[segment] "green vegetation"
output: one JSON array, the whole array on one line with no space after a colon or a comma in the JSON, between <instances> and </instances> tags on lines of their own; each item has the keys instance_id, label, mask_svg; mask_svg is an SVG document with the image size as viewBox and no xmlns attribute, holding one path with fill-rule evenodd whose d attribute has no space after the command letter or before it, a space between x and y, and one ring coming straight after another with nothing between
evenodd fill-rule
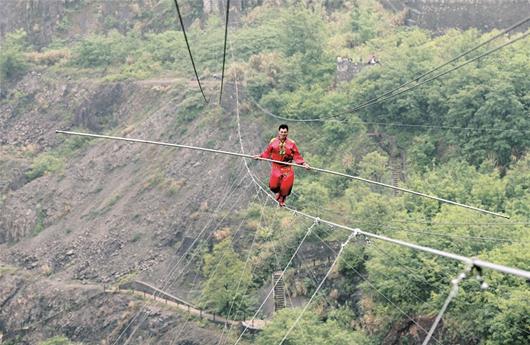
<instances>
[{"instance_id":1,"label":"green vegetation","mask_svg":"<svg viewBox=\"0 0 530 345\"><path fill-rule=\"evenodd\" d=\"M34 229L33 230L33 235L37 235L44 230L45 226L44 222L45 222L47 215L47 211L44 209L39 205L37 208L37 212Z\"/></svg>"},{"instance_id":2,"label":"green vegetation","mask_svg":"<svg viewBox=\"0 0 530 345\"><path fill-rule=\"evenodd\" d=\"M324 122L291 124L291 133L310 165L345 172L385 183L392 183L391 160L400 161L400 186L509 215L511 220L503 220L406 194L336 177L298 171L294 193L287 199L290 206L332 221L415 243L530 270L530 157L527 152L530 145L530 41L529 37L393 99L351 111L358 106L439 65L496 34L454 30L435 37L422 29L392 25L396 21L373 0L356 1L353 6L338 0L307 8L292 0L282 7L259 5L242 17L241 27L230 29L228 79L236 72L246 97L241 104L243 130L251 125L262 130L254 140L264 143L274 135L278 124L253 105L253 100L273 113L292 119L320 118ZM361 238L346 248L336 271L289 338L289 344L379 344L411 318L426 320L434 318L449 292L451 280L465 268L448 260ZM241 236L225 233L208 250L202 242L200 268L204 278L200 303L215 312L238 319L255 311L260 287L270 282L271 273L284 267L311 223L282 211L251 204L242 213L230 216L234 222L245 219ZM530 305L526 282L520 279L487 271L483 274L491 288L483 292L474 276L463 281L443 320L444 327L437 336L441 344L528 344ZM108 80L162 76L193 77L181 32L173 30L151 31L129 30L126 35L115 30L83 38L61 53L69 62L52 68L89 75L102 71ZM206 80L220 73L224 27L220 19L213 15L199 26L200 2L186 1L184 7L189 25L189 35L200 76ZM193 130L233 129L234 122L218 123L222 110L205 107L200 92L188 93L164 134L171 139L181 137L193 122ZM65 158L85 146L83 141L68 141L55 151L38 155L26 177L30 179L63 170ZM16 78L12 71L25 71L23 32L19 32L7 39L7 48L0 53L0 70L2 79ZM255 339L257 344L277 343L301 310L295 309L276 313L271 325ZM143 190L159 188L173 198L187 181L171 181L161 169L146 177ZM336 82L336 56L348 57L361 64L360 72L349 82ZM349 233L319 225L307 239L308 245L320 245L319 236L327 241L344 241ZM296 292L308 297L317 285L306 275ZM103 209L90 212L90 218L108 210L120 199L116 194ZM503 36L493 46L479 48L473 57L509 40ZM372 53L382 62L370 67L366 62ZM35 231L42 227L45 214L39 213ZM66 46L55 41L53 48L59 51ZM240 149L235 137L231 137L234 151ZM108 19L107 26L116 26L114 19ZM146 18L156 18L154 13L145 13ZM405 333L398 342L408 342ZM336 295L331 303L322 302ZM208 147L218 147L210 140Z\"/></svg>"},{"instance_id":3,"label":"green vegetation","mask_svg":"<svg viewBox=\"0 0 530 345\"><path fill-rule=\"evenodd\" d=\"M43 153L34 159L30 170L26 173L27 179L31 180L35 179L49 173L53 173L58 171L62 171L64 167L64 163L63 159L57 157L51 153Z\"/></svg>"},{"instance_id":4,"label":"green vegetation","mask_svg":"<svg viewBox=\"0 0 530 345\"><path fill-rule=\"evenodd\" d=\"M137 242L142 238L142 234L140 233L136 233L136 235L135 233L131 239L131 242Z\"/></svg>"},{"instance_id":5,"label":"green vegetation","mask_svg":"<svg viewBox=\"0 0 530 345\"><path fill-rule=\"evenodd\" d=\"M324 322L317 315L307 312L285 340L285 344L302 345L308 344L323 345L355 345L368 344L368 338L358 332L354 332L343 327L341 327L337 321L331 319ZM286 330L291 327L301 311L300 309L284 309L275 316L274 320L257 338L256 344L261 345L275 344L280 343L286 333Z\"/></svg>"},{"instance_id":6,"label":"green vegetation","mask_svg":"<svg viewBox=\"0 0 530 345\"><path fill-rule=\"evenodd\" d=\"M216 312L235 319L240 319L250 314L250 308L252 301L248 290L251 283L250 267L246 266L244 261L240 259L234 251L230 240L225 240L216 245L211 254L204 255L204 265L203 272L207 279L203 287L203 294L204 298L202 302L205 307L212 309Z\"/></svg>"},{"instance_id":7,"label":"green vegetation","mask_svg":"<svg viewBox=\"0 0 530 345\"><path fill-rule=\"evenodd\" d=\"M70 341L67 337L63 336L56 336L39 343L39 345L81 345L81 343L74 342Z\"/></svg>"},{"instance_id":8,"label":"green vegetation","mask_svg":"<svg viewBox=\"0 0 530 345\"><path fill-rule=\"evenodd\" d=\"M90 142L86 138L78 137L70 137L65 139L62 143L53 150L42 153L34 158L30 170L26 172L26 176L30 181L45 175L48 174L59 173L64 170L65 161L72 156L79 150L85 147Z\"/></svg>"},{"instance_id":9,"label":"green vegetation","mask_svg":"<svg viewBox=\"0 0 530 345\"><path fill-rule=\"evenodd\" d=\"M0 83L6 82L24 74L28 67L27 62L23 54L26 48L26 33L22 30L17 30L6 35L6 36L2 43L2 49L0 49Z\"/></svg>"}]
</instances>

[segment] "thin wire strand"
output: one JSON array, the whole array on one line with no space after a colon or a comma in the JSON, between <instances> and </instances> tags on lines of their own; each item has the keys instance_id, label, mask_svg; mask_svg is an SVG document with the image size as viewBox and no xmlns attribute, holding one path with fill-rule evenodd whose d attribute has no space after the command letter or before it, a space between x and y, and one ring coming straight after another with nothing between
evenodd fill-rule
<instances>
[{"instance_id":1,"label":"thin wire strand","mask_svg":"<svg viewBox=\"0 0 530 345\"><path fill-rule=\"evenodd\" d=\"M106 139L148 144L164 146L182 148L207 152L212 153L241 157L251 159L276 163L300 168L304 166L294 163L284 162L266 158L240 153L194 146L139 139L85 133L69 131L56 130L56 133L63 134ZM312 171L339 176L386 188L397 190L406 193L430 199L475 211L503 218L509 218L509 216L495 212L490 211L473 206L461 203L447 199L427 194L404 188L394 186L384 183L375 181L360 177L323 168L311 167L310 170Z\"/></svg>"},{"instance_id":2,"label":"thin wire strand","mask_svg":"<svg viewBox=\"0 0 530 345\"><path fill-rule=\"evenodd\" d=\"M393 93L385 97L380 98L376 101L360 106L356 107L348 112L350 113L376 104L381 103L407 92L408 92L424 84L437 79L445 75L469 64L475 61L493 53L507 46L527 37L530 33L530 32L524 34L501 45L491 49L484 53L471 59L464 62L448 70L438 74L430 78L424 80L414 85L395 93Z\"/></svg>"},{"instance_id":3,"label":"thin wire strand","mask_svg":"<svg viewBox=\"0 0 530 345\"><path fill-rule=\"evenodd\" d=\"M204 93L200 80L196 67L191 50L188 40L185 28L183 21L178 3L178 0L174 0L179 20L182 30L186 44L187 48L196 78L199 87L202 95L204 99L205 103L208 103L207 99Z\"/></svg>"},{"instance_id":4,"label":"thin wire strand","mask_svg":"<svg viewBox=\"0 0 530 345\"><path fill-rule=\"evenodd\" d=\"M227 44L228 30L229 22L229 18L230 0L227 0L226 9L225 29L224 40L223 60L222 67L221 85L220 90L219 100L219 104L221 104L223 89L223 85L225 73L225 68L226 54Z\"/></svg>"},{"instance_id":5,"label":"thin wire strand","mask_svg":"<svg viewBox=\"0 0 530 345\"><path fill-rule=\"evenodd\" d=\"M227 253L223 253L221 257L217 262L213 271L209 275L209 279L213 279L217 273L219 268L224 261ZM244 223L247 219L249 215L247 214L243 220L239 224L239 225L233 235L234 238L241 230ZM180 335L185 329L189 321L188 319L181 328L175 337L171 344L177 340ZM196 300L201 301L204 297L204 289ZM214 232L211 232L205 241L209 241ZM259 191L257 190L253 198L257 199L259 195ZM222 221L218 223L216 228L220 228L219 227ZM187 262L190 263L193 261L193 257ZM230 320L229 316L225 319ZM235 204L238 204L237 200ZM242 273L245 271L244 269Z\"/></svg>"},{"instance_id":6,"label":"thin wire strand","mask_svg":"<svg viewBox=\"0 0 530 345\"><path fill-rule=\"evenodd\" d=\"M286 271L291 264L294 258L298 252L308 236L312 232L313 227L318 223L314 222L307 230L305 234L299 243L297 248L292 255L282 271L280 275L273 285L269 292L257 310L254 314L249 322L251 322L256 319L257 316L269 298L276 287L279 281L283 279ZM234 344L237 345L241 339L248 329L248 322L247 324Z\"/></svg>"},{"instance_id":7,"label":"thin wire strand","mask_svg":"<svg viewBox=\"0 0 530 345\"><path fill-rule=\"evenodd\" d=\"M250 247L248 252L244 267L240 274L234 295L238 293L241 283L243 279L243 276L246 271L247 266L250 260L251 256L256 240L258 229L261 225L264 217L262 208L260 208L260 218L258 223L258 227L254 233L253 239ZM233 298L230 304L227 318L230 319L230 316L235 303L235 298ZM218 341L217 345L221 345L226 329L226 324L221 334ZM246 285L244 295L248 292L248 286ZM231 325L227 333L229 334L232 329L233 325ZM254 267L252 267L251 272L251 277L254 270ZM259 189L257 189L258 195L259 193ZM265 197L264 202L267 201Z\"/></svg>"},{"instance_id":8,"label":"thin wire strand","mask_svg":"<svg viewBox=\"0 0 530 345\"><path fill-rule=\"evenodd\" d=\"M524 24L530 20L529 16L506 29L502 31L498 34L485 41L466 51L460 54L446 62L406 82L380 95L369 100L354 108L352 111L355 111L375 102L376 101L414 82L417 82L427 76L431 74L474 51L483 46L498 38L503 36L509 32Z\"/></svg>"},{"instance_id":9,"label":"thin wire strand","mask_svg":"<svg viewBox=\"0 0 530 345\"><path fill-rule=\"evenodd\" d=\"M294 122L303 124L314 123L322 123L328 121L334 121L340 123L345 123L367 125L373 125L393 127L420 128L447 130L479 131L492 132L505 132L509 130L506 129L499 128L471 127L447 126L441 125L408 124L406 123L381 122L373 121L364 121L362 120L354 121L350 119L346 120L341 120L334 117L323 118L301 119L285 117L275 114L261 105L255 100L249 97L250 102L256 106L261 111L267 115L277 119L289 122ZM511 131L523 133L530 133L530 130L518 129L508 129Z\"/></svg>"},{"instance_id":10,"label":"thin wire strand","mask_svg":"<svg viewBox=\"0 0 530 345\"><path fill-rule=\"evenodd\" d=\"M386 226L386 228L391 229L396 231L400 231L425 235L432 236L462 240L469 241L469 240L485 242L490 242L494 241L501 242L511 242L509 243L518 242L529 243L529 241L521 241L521 239L513 239L493 237L479 236L454 235L448 234L429 231L424 231L410 230L402 228L390 227Z\"/></svg>"},{"instance_id":11,"label":"thin wire strand","mask_svg":"<svg viewBox=\"0 0 530 345\"><path fill-rule=\"evenodd\" d=\"M342 244L340 249L333 262L324 277L307 303L294 322L291 326L287 331L278 345L282 345L291 332L298 323L309 306L312 302L314 298L320 290L335 266L342 254L344 249L348 244L352 238L353 238L354 234L350 234L346 241Z\"/></svg>"},{"instance_id":12,"label":"thin wire strand","mask_svg":"<svg viewBox=\"0 0 530 345\"><path fill-rule=\"evenodd\" d=\"M462 273L452 281L452 287L449 294L444 303L438 314L427 335L422 344L423 345L427 345L432 337L435 330L442 317L453 298L456 297L458 290L460 282L466 277L466 273Z\"/></svg>"},{"instance_id":13,"label":"thin wire strand","mask_svg":"<svg viewBox=\"0 0 530 345\"><path fill-rule=\"evenodd\" d=\"M166 290L170 281L172 280L175 273L180 263L186 256L190 251L198 240L206 230L210 223L213 221L214 217L211 217L207 223L195 238L191 245L190 245L180 257L174 266L170 271L166 277L165 281L162 285L161 291ZM133 330L127 339L131 339L132 337L148 316L146 314L143 318L139 315L146 313L144 312L145 306L145 302L141 308L122 331L118 337L113 343L113 345L116 345L117 343L138 317L142 319ZM218 205L215 212L217 212L221 208L225 201L229 199L233 191L235 191L234 187L231 192L226 194L222 200ZM237 185L236 188L240 186L245 179L241 179ZM234 186L236 181L234 181L231 188ZM156 297L157 293L156 291L153 297Z\"/></svg>"},{"instance_id":14,"label":"thin wire strand","mask_svg":"<svg viewBox=\"0 0 530 345\"><path fill-rule=\"evenodd\" d=\"M343 259L342 261L351 269L353 270L355 274L363 280L389 303L404 316L406 317L420 329L428 335L428 331L423 327L415 320L404 311L384 294L369 280L365 277L347 261ZM331 251L336 251L328 245L319 235L315 233L315 235L324 245L328 246ZM438 344L439 342L437 339L433 337Z\"/></svg>"}]
</instances>

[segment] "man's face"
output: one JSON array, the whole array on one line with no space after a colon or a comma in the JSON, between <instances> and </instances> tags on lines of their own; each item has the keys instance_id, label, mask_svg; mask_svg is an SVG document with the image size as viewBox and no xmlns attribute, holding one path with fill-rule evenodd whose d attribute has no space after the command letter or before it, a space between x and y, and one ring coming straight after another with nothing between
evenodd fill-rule
<instances>
[{"instance_id":1,"label":"man's face","mask_svg":"<svg viewBox=\"0 0 530 345\"><path fill-rule=\"evenodd\" d=\"M284 128L280 128L282 129L279 129L279 137L281 141L282 139L282 141L286 139L288 135L288 130Z\"/></svg>"}]
</instances>

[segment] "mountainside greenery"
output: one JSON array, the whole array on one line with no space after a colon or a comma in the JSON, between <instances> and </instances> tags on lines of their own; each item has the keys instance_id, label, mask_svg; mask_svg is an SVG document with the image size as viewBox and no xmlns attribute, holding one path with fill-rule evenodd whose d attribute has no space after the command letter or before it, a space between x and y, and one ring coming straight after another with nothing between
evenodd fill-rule
<instances>
[{"instance_id":1,"label":"mountainside greenery","mask_svg":"<svg viewBox=\"0 0 530 345\"><path fill-rule=\"evenodd\" d=\"M324 6L305 7L293 1L283 7L260 5L241 18L240 26L229 30L227 78L240 84L246 97L242 102L242 125L257 124L262 130L263 148L281 120L273 119L253 104L257 103L274 114L290 119L290 133L310 165L355 175L385 183L392 184L392 161L399 162L400 186L509 215L511 219L501 219L427 199L329 175L297 171L297 180L287 205L323 219L450 252L530 270L530 100L530 41L528 37L433 81L391 99L355 111L350 110L443 63L498 33L452 30L438 37L420 29L394 25L397 19L371 0L361 0L352 5L340 3L333 12ZM456 262L385 243L358 238L348 246L330 278L284 344L418 344L430 326L451 289L451 280L466 268ZM52 75L98 76L105 81L167 77L192 78L193 73L182 35L177 29L155 33L132 30L126 34L115 31L105 35L96 34L71 42L56 41L42 51L33 52L22 31L10 34L0 54L0 79L11 83L30 69L41 69ZM200 303L215 312L238 319L252 315L261 302L260 287L269 286L271 273L282 269L312 222L254 201L243 214L231 215L235 220L244 220L246 232L235 237L236 228L201 256L203 281ZM483 290L474 270L460 285L459 293L450 305L435 335L440 344L524 345L530 341L530 293L523 279L486 270L482 274L490 288ZM189 38L200 76L206 79L220 75L225 24L214 15L201 26L197 19L189 28ZM269 327L250 341L260 344L277 344L302 309L293 308L276 314ZM62 153L37 157L27 179L62 170ZM321 240L344 242L350 233L317 224L306 242L320 246ZM336 56L349 57L363 67L351 82L336 82ZM316 279L293 283L288 291L309 298L320 281ZM199 95L190 101L190 116L199 116L203 108ZM510 40L502 37L462 61ZM379 64L367 65L368 56L376 54ZM199 17L201 9L190 7L190 18ZM321 122L294 122L317 118ZM240 142L233 138L237 151Z\"/></svg>"}]
</instances>

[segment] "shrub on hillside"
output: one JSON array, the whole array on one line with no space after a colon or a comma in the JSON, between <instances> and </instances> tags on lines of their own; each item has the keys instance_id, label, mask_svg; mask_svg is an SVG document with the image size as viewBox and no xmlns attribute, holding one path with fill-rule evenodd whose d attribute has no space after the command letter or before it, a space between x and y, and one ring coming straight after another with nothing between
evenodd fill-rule
<instances>
[{"instance_id":1,"label":"shrub on hillside","mask_svg":"<svg viewBox=\"0 0 530 345\"><path fill-rule=\"evenodd\" d=\"M15 78L24 74L28 67L26 60L23 53L25 46L26 33L22 30L17 30L17 31L7 34L0 51L0 82L4 82Z\"/></svg>"},{"instance_id":2,"label":"shrub on hillside","mask_svg":"<svg viewBox=\"0 0 530 345\"><path fill-rule=\"evenodd\" d=\"M47 153L46 153L37 157L33 162L30 170L26 173L26 177L30 180L32 180L42 176L48 173L52 173L62 169L65 163L59 158Z\"/></svg>"}]
</instances>

